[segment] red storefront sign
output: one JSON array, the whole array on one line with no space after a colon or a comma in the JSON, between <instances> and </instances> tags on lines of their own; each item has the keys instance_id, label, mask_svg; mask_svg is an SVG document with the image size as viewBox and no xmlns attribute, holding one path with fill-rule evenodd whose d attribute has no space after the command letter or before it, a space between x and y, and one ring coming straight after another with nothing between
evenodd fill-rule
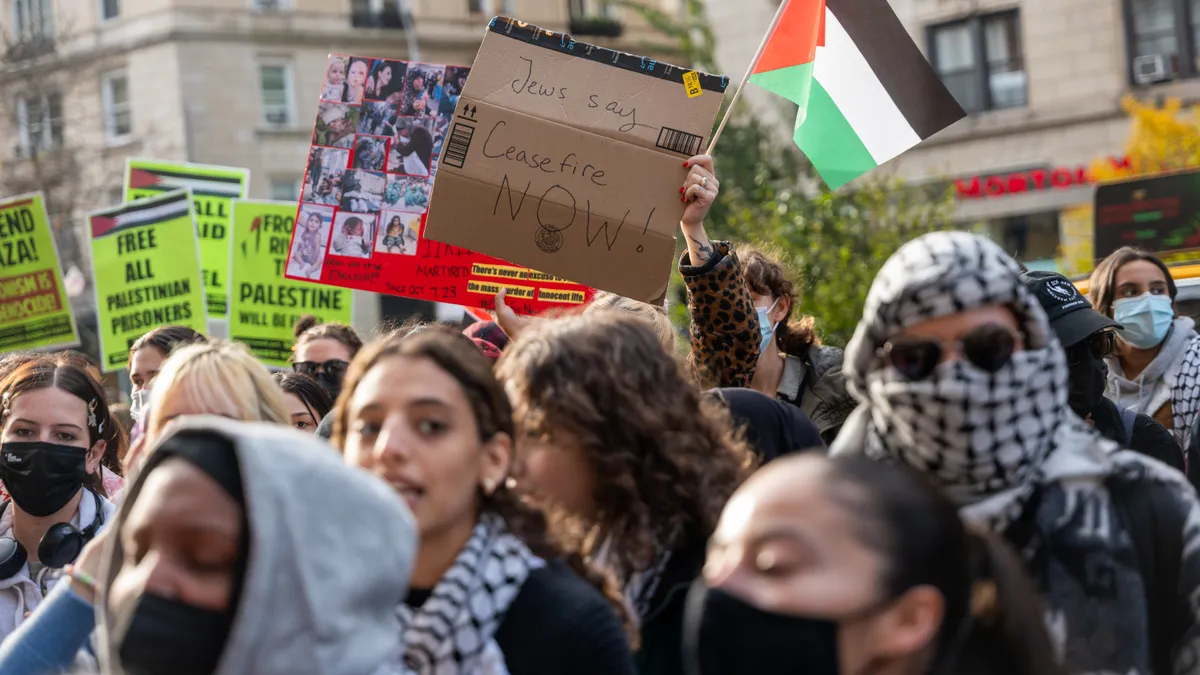
<instances>
[{"instance_id":1,"label":"red storefront sign","mask_svg":"<svg viewBox=\"0 0 1200 675\"><path fill-rule=\"evenodd\" d=\"M992 198L1024 193L1054 189L1065 189L1090 184L1094 181L1087 166L1072 167L1036 168L1013 172L980 175L955 180L957 196L961 199ZM1114 158L1108 160L1117 168L1131 168L1128 158Z\"/></svg>"}]
</instances>

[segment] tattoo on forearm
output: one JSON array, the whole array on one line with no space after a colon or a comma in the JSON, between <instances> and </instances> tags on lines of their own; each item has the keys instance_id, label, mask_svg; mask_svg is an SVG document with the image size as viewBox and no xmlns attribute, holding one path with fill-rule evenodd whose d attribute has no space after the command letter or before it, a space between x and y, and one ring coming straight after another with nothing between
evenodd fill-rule
<instances>
[{"instance_id":1,"label":"tattoo on forearm","mask_svg":"<svg viewBox=\"0 0 1200 675\"><path fill-rule=\"evenodd\" d=\"M702 264L710 260L714 252L714 247L709 242L697 242L696 247L696 254L699 259L697 262Z\"/></svg>"}]
</instances>

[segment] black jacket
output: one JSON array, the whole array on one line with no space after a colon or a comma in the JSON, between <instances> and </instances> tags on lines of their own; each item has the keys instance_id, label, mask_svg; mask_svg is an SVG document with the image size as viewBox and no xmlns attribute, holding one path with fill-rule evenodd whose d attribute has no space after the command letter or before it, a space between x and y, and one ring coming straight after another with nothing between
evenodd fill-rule
<instances>
[{"instance_id":1,"label":"black jacket","mask_svg":"<svg viewBox=\"0 0 1200 675\"><path fill-rule=\"evenodd\" d=\"M1092 413L1091 418L1097 431L1107 438L1118 443L1123 447L1158 460L1182 472L1186 472L1183 453L1171 433L1151 417L1140 413L1136 415L1131 439L1126 437L1126 431L1120 410L1112 400L1104 398Z\"/></svg>"},{"instance_id":2,"label":"black jacket","mask_svg":"<svg viewBox=\"0 0 1200 675\"><path fill-rule=\"evenodd\" d=\"M687 595L694 580L699 577L705 561L707 540L697 538L677 549L668 561L645 616L641 623L641 646L636 656L639 675L685 675L683 658L683 626Z\"/></svg>"}]
</instances>

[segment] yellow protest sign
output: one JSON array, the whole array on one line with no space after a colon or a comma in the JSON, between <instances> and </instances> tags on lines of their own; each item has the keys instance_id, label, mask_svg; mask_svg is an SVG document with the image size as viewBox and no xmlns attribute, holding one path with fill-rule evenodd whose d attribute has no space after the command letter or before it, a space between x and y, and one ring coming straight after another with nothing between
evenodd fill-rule
<instances>
[{"instance_id":1,"label":"yellow protest sign","mask_svg":"<svg viewBox=\"0 0 1200 675\"><path fill-rule=\"evenodd\" d=\"M42 194L36 193L0 201L0 352L71 347L79 344L77 331L63 284L56 245L50 228Z\"/></svg>"},{"instance_id":2,"label":"yellow protest sign","mask_svg":"<svg viewBox=\"0 0 1200 675\"><path fill-rule=\"evenodd\" d=\"M232 241L229 235L232 213L231 203L233 199L247 197L249 183L249 171L243 168L184 163L163 162L131 158L127 163L124 201L130 202L180 189L190 189L194 201L193 210L196 221L208 314L210 319L225 319L227 315L229 265Z\"/></svg>"},{"instance_id":3,"label":"yellow protest sign","mask_svg":"<svg viewBox=\"0 0 1200 675\"><path fill-rule=\"evenodd\" d=\"M351 323L352 290L291 280L283 278L297 211L295 203L236 199L233 203L232 233L233 251L230 288L229 333L231 339L245 343L260 360L272 366L287 367L294 338L292 328L301 315L310 314L317 316L321 323Z\"/></svg>"},{"instance_id":4,"label":"yellow protest sign","mask_svg":"<svg viewBox=\"0 0 1200 675\"><path fill-rule=\"evenodd\" d=\"M129 346L147 331L162 325L183 325L203 333L206 329L206 312L195 226L190 195L186 189L89 214L102 368L106 373L126 368Z\"/></svg>"}]
</instances>

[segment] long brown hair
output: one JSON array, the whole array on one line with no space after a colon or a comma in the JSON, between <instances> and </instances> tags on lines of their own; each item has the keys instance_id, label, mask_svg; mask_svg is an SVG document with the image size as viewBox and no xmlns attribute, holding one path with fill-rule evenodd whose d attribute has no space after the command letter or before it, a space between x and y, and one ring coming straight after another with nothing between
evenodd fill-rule
<instances>
[{"instance_id":1,"label":"long brown hair","mask_svg":"<svg viewBox=\"0 0 1200 675\"><path fill-rule=\"evenodd\" d=\"M579 440L596 479L594 519L589 523L576 514L551 513L556 532L584 555L592 555L604 539L612 540L616 558L610 563L623 580L650 566L665 547L669 550L710 536L725 503L753 468L753 451L735 433L727 410L703 396L686 380L675 360L665 351L659 339L644 320L621 313L601 312L545 322L523 334L499 361L498 374L513 399L516 419L521 432L553 442L555 434L566 433Z\"/></svg>"},{"instance_id":2,"label":"long brown hair","mask_svg":"<svg viewBox=\"0 0 1200 675\"><path fill-rule=\"evenodd\" d=\"M1174 301L1177 295L1177 287L1168 267L1163 261L1146 251L1132 247L1122 247L1111 254L1097 265L1090 278L1088 298L1095 309L1106 316L1112 318L1116 289L1116 278L1120 268L1130 262L1143 261L1153 264L1161 270L1165 278L1170 298Z\"/></svg>"},{"instance_id":3,"label":"long brown hair","mask_svg":"<svg viewBox=\"0 0 1200 675\"><path fill-rule=\"evenodd\" d=\"M8 374L0 383L0 427L6 423L14 400L25 393L50 388L57 388L79 398L95 414L95 425L88 419L84 424L88 433L88 452L100 440L110 441L114 433L120 438L117 421L111 415L106 397L101 387L86 370L70 364L58 362L51 356L38 355L30 358ZM108 497L103 485L102 470L98 467L96 472L85 476L84 486L98 495Z\"/></svg>"},{"instance_id":4,"label":"long brown hair","mask_svg":"<svg viewBox=\"0 0 1200 675\"><path fill-rule=\"evenodd\" d=\"M754 294L789 299L788 311L775 330L774 339L780 352L808 360L810 347L821 344L815 328L815 319L811 316L799 314L798 288L791 279L792 274L781 261L782 255L770 250L751 246L741 246L737 251L742 266L744 282ZM794 314L798 316L795 320L791 318Z\"/></svg>"},{"instance_id":5,"label":"long brown hair","mask_svg":"<svg viewBox=\"0 0 1200 675\"><path fill-rule=\"evenodd\" d=\"M499 433L514 437L513 413L509 400L493 373L491 362L470 339L446 327L434 324L402 328L365 346L358 354L348 370L341 393L332 413L334 417L331 441L336 448L344 449L349 423L349 402L360 383L371 369L385 360L400 357L428 360L456 380L470 403L481 441L488 441ZM534 554L544 559L563 559L578 574L602 592L622 619L632 642L638 634L631 624L620 592L610 579L589 566L579 554L566 551L550 533L546 518L542 513L524 505L517 496L502 483L490 496L479 491L480 510L492 512L502 517L509 531L522 540Z\"/></svg>"}]
</instances>

